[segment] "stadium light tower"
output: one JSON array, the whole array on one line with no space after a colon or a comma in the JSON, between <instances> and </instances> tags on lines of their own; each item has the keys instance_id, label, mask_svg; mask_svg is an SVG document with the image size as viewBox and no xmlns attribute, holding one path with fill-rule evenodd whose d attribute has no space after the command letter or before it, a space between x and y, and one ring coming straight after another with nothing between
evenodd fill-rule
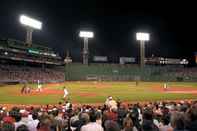
<instances>
[{"instance_id":1,"label":"stadium light tower","mask_svg":"<svg viewBox=\"0 0 197 131\"><path fill-rule=\"evenodd\" d=\"M139 32L137 33L136 34L136 38L139 42L140 40L140 67L143 68L145 63L144 61L145 57L145 41L149 41L150 38L149 33Z\"/></svg>"},{"instance_id":2,"label":"stadium light tower","mask_svg":"<svg viewBox=\"0 0 197 131\"><path fill-rule=\"evenodd\" d=\"M25 15L21 15L19 19L20 23L25 26L27 31L26 36L26 42L28 45L29 47L32 43L32 34L34 29L41 30L42 26L42 22L39 21Z\"/></svg>"},{"instance_id":3,"label":"stadium light tower","mask_svg":"<svg viewBox=\"0 0 197 131\"><path fill-rule=\"evenodd\" d=\"M83 64L88 64L89 53L88 48L88 40L89 38L93 38L94 37L94 33L90 31L80 31L79 36L80 37L84 38L84 42L83 53Z\"/></svg>"}]
</instances>

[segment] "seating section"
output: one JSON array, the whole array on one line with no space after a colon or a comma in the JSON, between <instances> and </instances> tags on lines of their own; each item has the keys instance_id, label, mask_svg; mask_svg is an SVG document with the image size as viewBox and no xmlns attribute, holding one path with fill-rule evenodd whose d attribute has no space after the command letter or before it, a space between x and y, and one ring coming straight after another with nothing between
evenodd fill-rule
<instances>
[{"instance_id":1,"label":"seating section","mask_svg":"<svg viewBox=\"0 0 197 131\"><path fill-rule=\"evenodd\" d=\"M0 106L0 130L5 131L91 131L110 131L197 131L197 101L167 101L169 102L161 101L156 102L136 103L131 104L127 103L123 103L120 101L116 101L111 97L108 98L104 104L96 105L72 105L72 103L67 102L54 105L42 105L38 106L28 105L19 105L12 107Z\"/></svg>"},{"instance_id":2,"label":"seating section","mask_svg":"<svg viewBox=\"0 0 197 131\"><path fill-rule=\"evenodd\" d=\"M43 67L43 68L39 66L40 67L25 66L19 65L1 64L0 67L0 78L1 82L21 82L25 81L30 82L37 82L37 80L39 80L43 82L62 82L65 80L64 71L64 70L56 68L52 67L54 68Z\"/></svg>"}]
</instances>

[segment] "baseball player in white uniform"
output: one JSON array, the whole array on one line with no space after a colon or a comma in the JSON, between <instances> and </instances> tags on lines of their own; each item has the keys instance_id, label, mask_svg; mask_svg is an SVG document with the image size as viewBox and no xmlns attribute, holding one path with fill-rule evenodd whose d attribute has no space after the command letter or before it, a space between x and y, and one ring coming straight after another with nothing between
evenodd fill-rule
<instances>
[{"instance_id":1,"label":"baseball player in white uniform","mask_svg":"<svg viewBox=\"0 0 197 131\"><path fill-rule=\"evenodd\" d=\"M66 88L64 86L63 90L64 88L64 94L63 98L67 98L65 97L69 94Z\"/></svg>"},{"instance_id":2,"label":"baseball player in white uniform","mask_svg":"<svg viewBox=\"0 0 197 131\"><path fill-rule=\"evenodd\" d=\"M36 91L41 92L42 92L42 85L39 79L38 81L38 86Z\"/></svg>"}]
</instances>

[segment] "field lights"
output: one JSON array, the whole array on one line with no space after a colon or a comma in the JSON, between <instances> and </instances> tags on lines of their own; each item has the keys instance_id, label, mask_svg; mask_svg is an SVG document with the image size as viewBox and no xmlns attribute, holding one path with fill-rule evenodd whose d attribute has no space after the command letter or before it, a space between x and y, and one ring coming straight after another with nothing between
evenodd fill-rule
<instances>
[{"instance_id":1,"label":"field lights","mask_svg":"<svg viewBox=\"0 0 197 131\"><path fill-rule=\"evenodd\" d=\"M42 22L39 21L27 16L23 15L21 15L20 18L20 23L26 26L29 26L31 28L41 30L42 26Z\"/></svg>"}]
</instances>

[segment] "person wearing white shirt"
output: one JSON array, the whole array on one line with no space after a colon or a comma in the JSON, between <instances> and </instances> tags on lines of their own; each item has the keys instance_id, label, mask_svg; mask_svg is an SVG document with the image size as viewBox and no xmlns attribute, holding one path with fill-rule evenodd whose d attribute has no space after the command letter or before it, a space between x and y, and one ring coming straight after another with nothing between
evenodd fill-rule
<instances>
[{"instance_id":1,"label":"person wearing white shirt","mask_svg":"<svg viewBox=\"0 0 197 131\"><path fill-rule=\"evenodd\" d=\"M90 117L90 122L87 124L83 126L82 126L80 131L104 131L102 126L96 122L96 117L97 119L96 112L92 111L89 113Z\"/></svg>"}]
</instances>

